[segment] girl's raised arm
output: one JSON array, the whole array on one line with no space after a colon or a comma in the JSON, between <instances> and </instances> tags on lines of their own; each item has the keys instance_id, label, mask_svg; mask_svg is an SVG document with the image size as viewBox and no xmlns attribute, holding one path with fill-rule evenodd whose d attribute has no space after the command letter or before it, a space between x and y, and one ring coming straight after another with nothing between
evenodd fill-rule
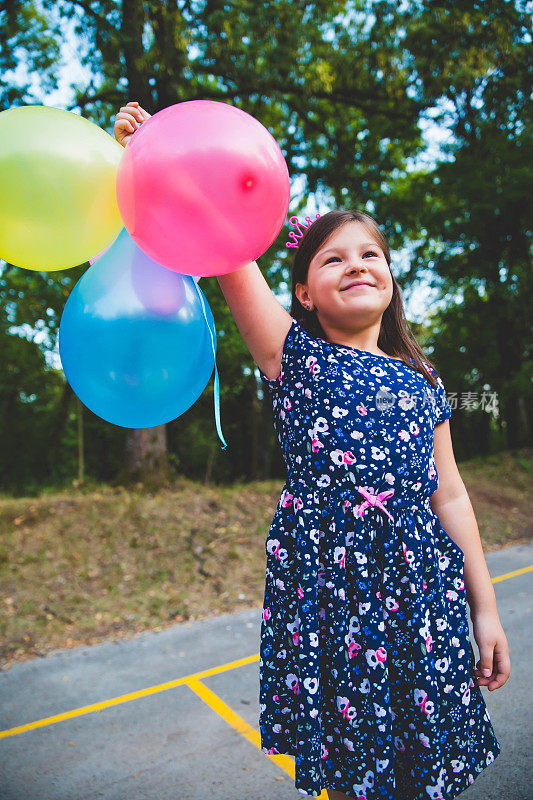
<instances>
[{"instance_id":1,"label":"girl's raised arm","mask_svg":"<svg viewBox=\"0 0 533 800\"><path fill-rule=\"evenodd\" d=\"M267 378L274 379L279 376L281 368L281 358L284 342L292 322L291 316L276 299L261 272L255 261L234 272L216 277L240 332L254 360Z\"/></svg>"},{"instance_id":2,"label":"girl's raised arm","mask_svg":"<svg viewBox=\"0 0 533 800\"><path fill-rule=\"evenodd\" d=\"M285 339L293 319L275 298L255 261L234 272L216 277L239 330L252 356L267 378L276 379L281 371L281 355ZM131 101L121 108L115 119L114 132L116 138L124 147L141 123L152 116L142 108L137 101Z\"/></svg>"}]
</instances>

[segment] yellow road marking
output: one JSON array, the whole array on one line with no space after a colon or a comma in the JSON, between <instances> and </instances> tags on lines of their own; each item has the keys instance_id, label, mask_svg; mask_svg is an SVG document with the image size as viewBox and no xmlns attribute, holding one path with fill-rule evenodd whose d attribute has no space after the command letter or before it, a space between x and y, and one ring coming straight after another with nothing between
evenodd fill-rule
<instances>
[{"instance_id":1,"label":"yellow road marking","mask_svg":"<svg viewBox=\"0 0 533 800\"><path fill-rule=\"evenodd\" d=\"M190 680L203 678L239 667L259 660L259 654L226 663L222 665L185 676L179 679L143 689L69 711L6 730L0 731L0 739L17 734L32 730L86 714L96 712L112 706L151 695L174 688L178 686L187 684Z\"/></svg>"},{"instance_id":2,"label":"yellow road marking","mask_svg":"<svg viewBox=\"0 0 533 800\"><path fill-rule=\"evenodd\" d=\"M533 571L533 565L531 565L526 567L492 578L492 583L497 583L504 580L511 578Z\"/></svg>"},{"instance_id":3,"label":"yellow road marking","mask_svg":"<svg viewBox=\"0 0 533 800\"><path fill-rule=\"evenodd\" d=\"M262 752L261 747L260 733L253 728L218 696L210 689L198 680L190 679L186 684L214 711L226 722ZM294 780L295 778L295 764L294 757L283 754L273 754L268 756L272 761ZM318 797L322 800L328 800L328 796L325 789Z\"/></svg>"},{"instance_id":4,"label":"yellow road marking","mask_svg":"<svg viewBox=\"0 0 533 800\"><path fill-rule=\"evenodd\" d=\"M214 711L220 716L240 734L257 747L260 747L260 737L259 732L252 728L249 724L210 689L199 680L192 679L187 681L189 688L194 692Z\"/></svg>"},{"instance_id":5,"label":"yellow road marking","mask_svg":"<svg viewBox=\"0 0 533 800\"><path fill-rule=\"evenodd\" d=\"M200 683L201 679L249 664L259 660L259 653L247 657L188 675L178 679L96 703L85 706L9 729L0 731L0 739L7 738L25 732L91 713L97 712L116 705L145 697L183 685L187 685L207 702L210 690ZM526 567L492 578L492 582L497 583L533 571L533 565ZM286 771L279 759L288 759L292 765L292 757L279 755L270 756ZM235 713L211 692L211 699L216 698L218 702L233 714ZM254 732L255 736L259 738L259 732ZM257 741L251 742L257 745ZM238 720L242 719L235 715Z\"/></svg>"}]
</instances>

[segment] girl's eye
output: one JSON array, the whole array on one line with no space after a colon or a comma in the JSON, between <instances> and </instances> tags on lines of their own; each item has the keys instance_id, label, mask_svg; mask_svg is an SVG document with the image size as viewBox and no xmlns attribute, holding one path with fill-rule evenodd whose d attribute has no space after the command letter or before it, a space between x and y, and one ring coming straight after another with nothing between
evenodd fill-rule
<instances>
[{"instance_id":1,"label":"girl's eye","mask_svg":"<svg viewBox=\"0 0 533 800\"><path fill-rule=\"evenodd\" d=\"M327 264L334 260L340 261L341 260L339 257L333 256L327 259L324 263ZM369 255L378 257L378 253L377 252L368 250L364 254L365 257L368 253Z\"/></svg>"}]
</instances>

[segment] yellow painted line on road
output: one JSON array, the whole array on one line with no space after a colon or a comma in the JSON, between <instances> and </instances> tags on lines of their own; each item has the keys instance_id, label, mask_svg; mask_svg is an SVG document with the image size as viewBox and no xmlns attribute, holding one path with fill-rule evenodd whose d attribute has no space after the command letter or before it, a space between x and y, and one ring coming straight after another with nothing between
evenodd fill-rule
<instances>
[{"instance_id":1,"label":"yellow painted line on road","mask_svg":"<svg viewBox=\"0 0 533 800\"><path fill-rule=\"evenodd\" d=\"M522 575L531 571L533 571L533 565L529 565L531 566L526 567L492 578L492 583L496 583L515 577Z\"/></svg>"},{"instance_id":2,"label":"yellow painted line on road","mask_svg":"<svg viewBox=\"0 0 533 800\"><path fill-rule=\"evenodd\" d=\"M0 739L7 738L25 732L33 730L87 714L98 712L107 708L174 688L181 685L188 685L191 689L193 682L196 687L202 679L250 664L259 660L259 653L205 670L190 674L181 678L103 701L85 706L9 729L0 731ZM492 578L492 582L496 583L525 574L533 570L533 564L526 567ZM287 757L292 764L291 758L286 756L271 756L275 760Z\"/></svg>"},{"instance_id":3,"label":"yellow painted line on road","mask_svg":"<svg viewBox=\"0 0 533 800\"><path fill-rule=\"evenodd\" d=\"M6 730L0 731L0 739L60 722L87 714L97 712L107 708L174 688L181 685L186 685L190 680L208 677L258 661L259 654L226 663L222 665L185 676L179 679L143 689L69 711Z\"/></svg>"},{"instance_id":4,"label":"yellow painted line on road","mask_svg":"<svg viewBox=\"0 0 533 800\"><path fill-rule=\"evenodd\" d=\"M186 682L190 689L196 693L208 706L241 735L262 752L261 747L260 733L252 727L217 695L200 681L192 679ZM295 762L293 757L283 754L273 754L268 756L272 761L295 781ZM325 789L318 798L322 800L329 800Z\"/></svg>"},{"instance_id":5,"label":"yellow painted line on road","mask_svg":"<svg viewBox=\"0 0 533 800\"><path fill-rule=\"evenodd\" d=\"M195 679L191 679L186 682L190 689L194 692L214 711L220 716L240 734L253 744L260 749L260 734L208 687L200 681Z\"/></svg>"}]
</instances>

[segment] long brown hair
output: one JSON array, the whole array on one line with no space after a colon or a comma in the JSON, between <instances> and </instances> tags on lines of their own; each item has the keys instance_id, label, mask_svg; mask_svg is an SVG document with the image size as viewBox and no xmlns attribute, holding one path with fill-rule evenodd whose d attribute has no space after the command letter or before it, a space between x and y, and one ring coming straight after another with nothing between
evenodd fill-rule
<instances>
[{"instance_id":1,"label":"long brown hair","mask_svg":"<svg viewBox=\"0 0 533 800\"><path fill-rule=\"evenodd\" d=\"M306 283L310 263L313 257L325 240L336 230L346 223L354 221L362 224L373 239L382 249L390 269L391 258L388 244L376 221L368 214L354 210L333 210L320 217L310 225L299 242L292 267L291 304L290 313L312 337L327 339L315 311L308 311L298 300L295 290L297 283ZM422 374L435 389L437 384L436 377L430 373L425 364L429 365L438 376L438 371L424 353L413 334L406 316L400 288L391 271L393 290L391 301L383 313L377 345L388 355L397 357Z\"/></svg>"}]
</instances>

